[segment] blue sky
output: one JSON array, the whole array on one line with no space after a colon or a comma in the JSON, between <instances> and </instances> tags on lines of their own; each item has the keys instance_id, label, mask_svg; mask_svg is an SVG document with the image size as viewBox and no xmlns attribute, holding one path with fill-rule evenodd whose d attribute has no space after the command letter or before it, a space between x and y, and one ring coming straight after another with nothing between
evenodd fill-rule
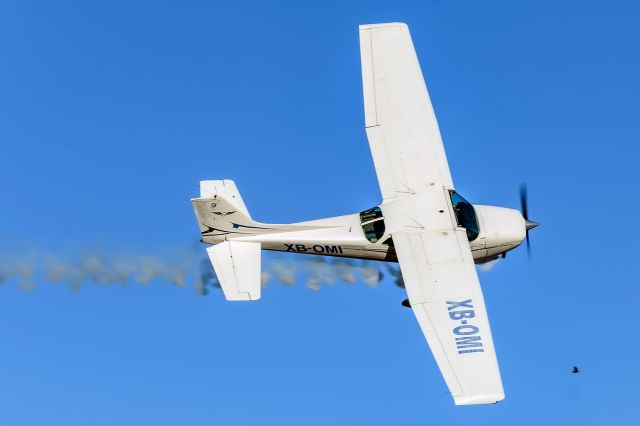
<instances>
[{"instance_id":1,"label":"blue sky","mask_svg":"<svg viewBox=\"0 0 640 426\"><path fill-rule=\"evenodd\" d=\"M0 1L0 187L0 252L2 259L26 259L38 252L63 257L89 250L175 259L192 249L198 233L190 202L200 179L234 178L253 217L266 222L288 222L356 212L377 204L380 196L364 131L357 24L400 20L409 24L437 114L457 189L472 202L517 207L518 184L529 182L531 218L543 224L532 233L532 262L521 248L481 277L507 396L505 402L489 407L454 407L412 313L399 305L406 295L387 278L378 286L337 284L313 293L300 282L293 286L268 285L259 304L228 304L216 290L205 297L159 280L148 285L106 286L88 283L76 292L61 284L38 283L36 290L24 292L15 278L0 286L0 423L4 425L275 424L473 424L608 423L634 419L639 371L635 300L640 296L636 271L638 153L640 76L640 11L634 2L542 1L467 2L433 1L273 2L43 2ZM583 369L579 375L569 374L573 364Z\"/></svg>"}]
</instances>

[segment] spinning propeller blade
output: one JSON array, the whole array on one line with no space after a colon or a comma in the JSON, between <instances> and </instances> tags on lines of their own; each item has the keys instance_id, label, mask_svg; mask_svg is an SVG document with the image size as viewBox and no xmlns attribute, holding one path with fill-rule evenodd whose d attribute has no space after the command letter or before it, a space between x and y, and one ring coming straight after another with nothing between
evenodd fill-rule
<instances>
[{"instance_id":1,"label":"spinning propeller blade","mask_svg":"<svg viewBox=\"0 0 640 426\"><path fill-rule=\"evenodd\" d=\"M527 186L523 183L520 187L520 197L521 211L522 215L525 220L526 235L527 253L530 258L530 247L529 230L539 226L537 222L529 220L528 215L528 203Z\"/></svg>"}]
</instances>

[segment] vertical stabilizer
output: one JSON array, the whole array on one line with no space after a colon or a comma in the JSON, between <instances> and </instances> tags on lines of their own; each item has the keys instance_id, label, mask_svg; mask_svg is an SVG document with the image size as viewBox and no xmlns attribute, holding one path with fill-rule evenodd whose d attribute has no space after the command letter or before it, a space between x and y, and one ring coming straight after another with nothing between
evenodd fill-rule
<instances>
[{"instance_id":1,"label":"vertical stabilizer","mask_svg":"<svg viewBox=\"0 0 640 426\"><path fill-rule=\"evenodd\" d=\"M250 215L238 190L233 180L224 179L226 180L209 180L200 182L200 199L212 199L223 198L238 211L243 213L249 219Z\"/></svg>"}]
</instances>

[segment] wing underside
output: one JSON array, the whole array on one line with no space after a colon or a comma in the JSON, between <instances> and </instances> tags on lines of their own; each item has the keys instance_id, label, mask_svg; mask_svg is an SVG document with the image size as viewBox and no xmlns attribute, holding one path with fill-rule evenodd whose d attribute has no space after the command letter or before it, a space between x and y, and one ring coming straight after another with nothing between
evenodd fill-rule
<instances>
[{"instance_id":1,"label":"wing underside","mask_svg":"<svg viewBox=\"0 0 640 426\"><path fill-rule=\"evenodd\" d=\"M460 405L494 403L504 398L503 390L484 301L464 230L452 231L445 234L441 231L402 231L392 235L411 306L456 404Z\"/></svg>"},{"instance_id":2,"label":"wing underside","mask_svg":"<svg viewBox=\"0 0 640 426\"><path fill-rule=\"evenodd\" d=\"M383 199L382 209L387 230L392 236L411 306L456 404L473 404L494 403L505 398L482 293L464 228L458 227L449 194L453 184L436 119L408 29L403 23L360 26L360 37L366 130Z\"/></svg>"},{"instance_id":3,"label":"wing underside","mask_svg":"<svg viewBox=\"0 0 640 426\"><path fill-rule=\"evenodd\" d=\"M401 194L419 192L432 183L442 186L452 187L451 177L437 122L408 29L404 23L360 26L360 43L366 130L373 155L375 168L384 201Z\"/></svg>"}]
</instances>

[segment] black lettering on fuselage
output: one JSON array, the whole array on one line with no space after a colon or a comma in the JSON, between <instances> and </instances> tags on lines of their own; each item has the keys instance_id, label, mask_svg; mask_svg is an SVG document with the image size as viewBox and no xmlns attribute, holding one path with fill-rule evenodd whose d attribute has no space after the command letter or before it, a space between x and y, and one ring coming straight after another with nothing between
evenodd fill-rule
<instances>
[{"instance_id":1,"label":"black lettering on fuselage","mask_svg":"<svg viewBox=\"0 0 640 426\"><path fill-rule=\"evenodd\" d=\"M337 245L321 245L317 244L312 246L307 246L303 244L290 244L284 243L285 248L286 248L285 252L299 252L306 253L311 251L312 252L320 254L344 254L342 247Z\"/></svg>"}]
</instances>

